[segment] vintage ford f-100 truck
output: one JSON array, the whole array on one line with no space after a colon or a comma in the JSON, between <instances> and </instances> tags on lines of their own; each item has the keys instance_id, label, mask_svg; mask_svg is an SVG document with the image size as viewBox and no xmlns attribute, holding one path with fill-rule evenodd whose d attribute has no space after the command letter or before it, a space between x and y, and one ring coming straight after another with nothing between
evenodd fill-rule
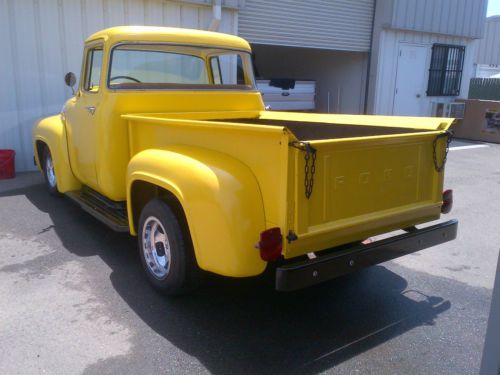
<instances>
[{"instance_id":1,"label":"vintage ford f-100 truck","mask_svg":"<svg viewBox=\"0 0 500 375\"><path fill-rule=\"evenodd\" d=\"M421 228L416 225L435 220L452 208L452 191L443 192L443 175L453 119L290 113L266 111L254 81L250 45L239 37L217 33L173 28L141 27L115 27L95 33L86 40L80 81L73 97L66 102L61 114L45 118L36 123L33 130L35 161L44 174L49 191L56 195L64 193L113 229L137 236L143 265L151 284L169 295L188 291L199 279L202 270L233 277L259 276L272 262L278 290L291 290L318 283L355 270L454 239L458 222L452 220ZM405 232L373 243L362 242L365 238L401 229ZM75 74L67 73L66 83L75 85Z\"/></svg>"}]
</instances>

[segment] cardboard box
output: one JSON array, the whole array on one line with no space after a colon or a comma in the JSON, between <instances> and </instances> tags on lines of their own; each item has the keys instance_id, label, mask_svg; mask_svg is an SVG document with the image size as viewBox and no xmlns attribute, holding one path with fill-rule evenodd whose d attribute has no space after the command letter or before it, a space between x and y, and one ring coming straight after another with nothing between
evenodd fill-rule
<instances>
[{"instance_id":1,"label":"cardboard box","mask_svg":"<svg viewBox=\"0 0 500 375\"><path fill-rule=\"evenodd\" d=\"M453 128L455 137L473 140L496 143L500 143L500 101L478 100L465 100L465 114L463 119L458 121L456 125Z\"/></svg>"}]
</instances>

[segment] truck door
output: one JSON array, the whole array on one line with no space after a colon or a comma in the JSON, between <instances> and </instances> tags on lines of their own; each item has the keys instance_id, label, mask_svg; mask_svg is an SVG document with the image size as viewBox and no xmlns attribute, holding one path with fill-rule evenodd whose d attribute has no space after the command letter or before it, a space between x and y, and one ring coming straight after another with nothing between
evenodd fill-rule
<instances>
[{"instance_id":1,"label":"truck door","mask_svg":"<svg viewBox=\"0 0 500 375\"><path fill-rule=\"evenodd\" d=\"M66 107L65 113L66 123L66 128L68 136L68 146L71 166L74 173L81 182L95 189L98 188L96 169L97 141L97 135L99 120L99 105L101 97L101 82L103 54L103 48L101 44L93 44L86 47L84 53L84 62L78 91L73 99L72 103Z\"/></svg>"}]
</instances>

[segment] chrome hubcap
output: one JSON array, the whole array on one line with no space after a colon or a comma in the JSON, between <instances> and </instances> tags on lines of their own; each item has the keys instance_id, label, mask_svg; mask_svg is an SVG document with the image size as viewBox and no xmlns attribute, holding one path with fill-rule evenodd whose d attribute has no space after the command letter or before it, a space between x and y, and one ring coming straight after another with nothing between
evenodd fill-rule
<instances>
[{"instance_id":1,"label":"chrome hubcap","mask_svg":"<svg viewBox=\"0 0 500 375\"><path fill-rule=\"evenodd\" d=\"M165 229L160 221L156 217L150 216L146 220L142 230L142 235L143 253L147 267L154 277L161 279L165 278L169 271L170 265L170 257L171 257L169 241Z\"/></svg>"},{"instance_id":2,"label":"chrome hubcap","mask_svg":"<svg viewBox=\"0 0 500 375\"><path fill-rule=\"evenodd\" d=\"M55 187L57 182L55 173L52 159L50 154L49 154L46 159L46 164L45 162L47 178L49 183L51 187Z\"/></svg>"}]
</instances>

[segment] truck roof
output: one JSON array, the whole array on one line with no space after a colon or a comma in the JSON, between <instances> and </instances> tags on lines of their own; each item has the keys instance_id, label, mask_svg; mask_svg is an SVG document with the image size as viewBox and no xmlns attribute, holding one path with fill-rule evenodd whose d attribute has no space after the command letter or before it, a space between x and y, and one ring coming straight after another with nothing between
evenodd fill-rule
<instances>
[{"instance_id":1,"label":"truck roof","mask_svg":"<svg viewBox=\"0 0 500 375\"><path fill-rule=\"evenodd\" d=\"M209 46L250 50L250 46L246 40L236 36L222 33L191 29L171 27L133 26L118 26L98 31L87 38L86 42L98 39L104 39L106 43L113 44L126 41L164 42L168 42L181 44Z\"/></svg>"}]
</instances>

